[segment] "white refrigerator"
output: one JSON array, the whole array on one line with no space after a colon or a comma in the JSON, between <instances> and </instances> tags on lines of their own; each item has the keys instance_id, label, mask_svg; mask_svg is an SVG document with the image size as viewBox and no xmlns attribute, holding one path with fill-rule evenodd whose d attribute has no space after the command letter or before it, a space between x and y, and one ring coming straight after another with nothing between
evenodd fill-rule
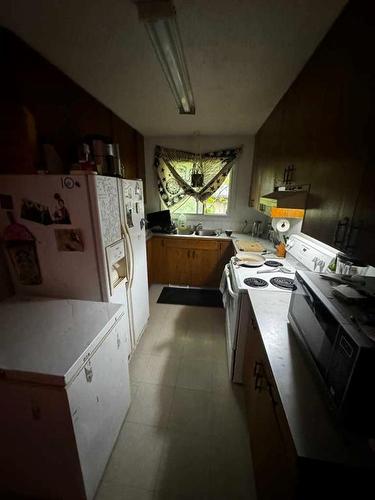
<instances>
[{"instance_id":1,"label":"white refrigerator","mask_svg":"<svg viewBox=\"0 0 375 500\"><path fill-rule=\"evenodd\" d=\"M141 180L127 180L89 174L77 175L0 175L0 231L16 294L45 296L109 302L124 304L129 314L126 333L131 353L143 332L149 318L149 309L143 188Z\"/></svg>"},{"instance_id":2,"label":"white refrigerator","mask_svg":"<svg viewBox=\"0 0 375 500\"><path fill-rule=\"evenodd\" d=\"M0 498L13 498L14 494L29 498L58 498L62 500L74 500L93 499L130 404L130 389L126 341L124 324L127 320L125 306L111 303L62 299L49 299L45 297L15 298L0 303L0 321L2 328L0 339L0 396L2 409L0 413L1 442L0 451Z\"/></svg>"}]
</instances>

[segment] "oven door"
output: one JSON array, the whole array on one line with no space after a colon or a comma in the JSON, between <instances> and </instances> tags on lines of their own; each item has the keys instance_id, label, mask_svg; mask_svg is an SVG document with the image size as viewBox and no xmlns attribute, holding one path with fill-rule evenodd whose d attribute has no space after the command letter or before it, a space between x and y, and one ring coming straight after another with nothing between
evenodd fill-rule
<instances>
[{"instance_id":1,"label":"oven door","mask_svg":"<svg viewBox=\"0 0 375 500\"><path fill-rule=\"evenodd\" d=\"M302 337L322 377L326 380L328 368L336 338L339 328L339 324L321 301L297 273L295 281L296 289L292 293L289 309L289 319L293 327Z\"/></svg>"},{"instance_id":2,"label":"oven door","mask_svg":"<svg viewBox=\"0 0 375 500\"><path fill-rule=\"evenodd\" d=\"M239 294L234 291L232 275L231 274L229 265L226 265L224 269L226 284L225 294L227 294L225 304L226 326L226 340L228 363L228 367L230 379L232 379L233 375L237 336L239 312L240 303Z\"/></svg>"}]
</instances>

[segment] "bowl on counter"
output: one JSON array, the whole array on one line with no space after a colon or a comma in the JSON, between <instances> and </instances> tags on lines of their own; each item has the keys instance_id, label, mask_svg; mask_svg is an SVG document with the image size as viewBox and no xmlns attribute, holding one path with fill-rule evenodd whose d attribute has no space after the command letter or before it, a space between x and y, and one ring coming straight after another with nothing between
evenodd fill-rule
<instances>
[{"instance_id":1,"label":"bowl on counter","mask_svg":"<svg viewBox=\"0 0 375 500\"><path fill-rule=\"evenodd\" d=\"M231 230L225 230L225 234L229 237L231 236L233 231Z\"/></svg>"}]
</instances>

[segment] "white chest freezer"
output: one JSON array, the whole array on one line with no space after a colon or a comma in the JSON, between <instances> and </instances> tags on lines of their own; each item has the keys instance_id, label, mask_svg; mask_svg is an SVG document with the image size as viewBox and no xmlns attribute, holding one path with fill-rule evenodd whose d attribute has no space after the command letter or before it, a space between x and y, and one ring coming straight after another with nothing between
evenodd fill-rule
<instances>
[{"instance_id":1,"label":"white chest freezer","mask_svg":"<svg viewBox=\"0 0 375 500\"><path fill-rule=\"evenodd\" d=\"M17 298L0 303L0 398L1 402L0 423L1 442L0 451L0 498L13 494L19 494L36 498L85 499L93 498L130 403L130 393L126 338L123 322L128 320L124 305L86 301L40 298Z\"/></svg>"}]
</instances>

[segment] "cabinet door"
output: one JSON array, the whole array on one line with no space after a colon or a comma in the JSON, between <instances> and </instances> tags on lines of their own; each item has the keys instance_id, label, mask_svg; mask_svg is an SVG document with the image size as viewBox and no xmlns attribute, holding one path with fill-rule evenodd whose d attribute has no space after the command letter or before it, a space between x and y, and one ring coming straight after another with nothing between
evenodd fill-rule
<instances>
[{"instance_id":1,"label":"cabinet door","mask_svg":"<svg viewBox=\"0 0 375 500\"><path fill-rule=\"evenodd\" d=\"M147 239L146 244L147 259L148 279L148 284L150 287L153 282L152 265L152 261L153 257L152 256L153 244L153 240L152 238L148 240Z\"/></svg>"},{"instance_id":2,"label":"cabinet door","mask_svg":"<svg viewBox=\"0 0 375 500\"><path fill-rule=\"evenodd\" d=\"M121 320L115 325L94 354L82 369L67 390L71 414L84 481L87 499L93 498L97 487L116 440L130 403L130 391L126 342L123 321L127 321L124 315Z\"/></svg>"},{"instance_id":3,"label":"cabinet door","mask_svg":"<svg viewBox=\"0 0 375 500\"><path fill-rule=\"evenodd\" d=\"M182 248L171 246L166 246L166 255L167 263L166 261L168 279L168 283L172 284L181 285L192 285L192 260L193 250L186 248Z\"/></svg>"},{"instance_id":4,"label":"cabinet door","mask_svg":"<svg viewBox=\"0 0 375 500\"><path fill-rule=\"evenodd\" d=\"M364 174L360 191L351 225L349 231L345 249L346 253L354 256L375 267L375 198L374 194L375 176L375 169L374 165L369 163Z\"/></svg>"},{"instance_id":5,"label":"cabinet door","mask_svg":"<svg viewBox=\"0 0 375 500\"><path fill-rule=\"evenodd\" d=\"M128 179L135 179L140 177L138 172L137 157L137 132L129 125L112 113L112 134L114 142L119 144L120 156L122 161L125 166L125 177Z\"/></svg>"},{"instance_id":6,"label":"cabinet door","mask_svg":"<svg viewBox=\"0 0 375 500\"><path fill-rule=\"evenodd\" d=\"M154 237L153 236L152 240L152 252L151 269L152 279L153 283L165 284L169 283L168 278L165 245L166 238Z\"/></svg>"},{"instance_id":7,"label":"cabinet door","mask_svg":"<svg viewBox=\"0 0 375 500\"><path fill-rule=\"evenodd\" d=\"M273 191L275 183L280 176L279 170L284 168L285 159L281 156L282 138L282 133L281 133L284 116L284 102L282 99L274 110L270 118L265 123L257 134L254 151L254 157L252 179L250 189L250 193L249 206L260 209L259 200L261 196Z\"/></svg>"},{"instance_id":8,"label":"cabinet door","mask_svg":"<svg viewBox=\"0 0 375 500\"><path fill-rule=\"evenodd\" d=\"M192 286L211 287L218 287L220 280L222 274L218 272L220 261L220 242L216 240L208 240L201 239L190 242L193 244L193 248L191 256L192 280Z\"/></svg>"},{"instance_id":9,"label":"cabinet door","mask_svg":"<svg viewBox=\"0 0 375 500\"><path fill-rule=\"evenodd\" d=\"M281 404L275 389L272 376L269 371L261 339L255 325L249 331L246 362L245 377L251 448L258 500L274 500L282 498L292 499L294 495L294 458L292 445L288 440L288 436L285 430L287 425L281 409Z\"/></svg>"},{"instance_id":10,"label":"cabinet door","mask_svg":"<svg viewBox=\"0 0 375 500\"><path fill-rule=\"evenodd\" d=\"M218 286L220 279L217 271L220 259L220 253L219 249L196 249L192 251L192 286L205 287L213 287Z\"/></svg>"}]
</instances>

